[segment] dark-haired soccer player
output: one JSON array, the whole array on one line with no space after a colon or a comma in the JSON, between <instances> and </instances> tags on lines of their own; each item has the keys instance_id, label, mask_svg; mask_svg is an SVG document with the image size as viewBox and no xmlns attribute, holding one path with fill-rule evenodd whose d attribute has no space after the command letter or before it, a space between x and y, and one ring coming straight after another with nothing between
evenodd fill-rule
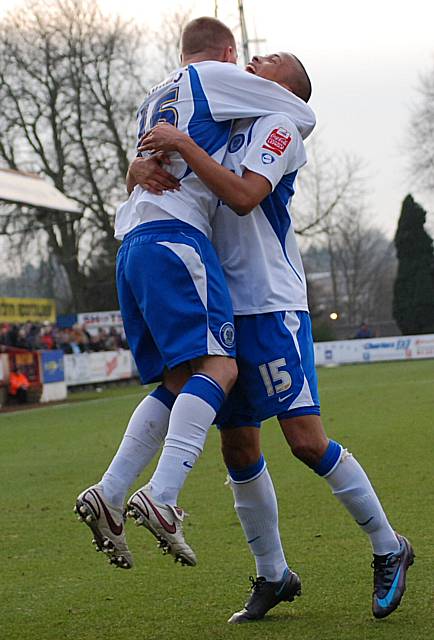
<instances>
[{"instance_id":1,"label":"dark-haired soccer player","mask_svg":"<svg viewBox=\"0 0 434 640\"><path fill-rule=\"evenodd\" d=\"M400 603L405 587L406 570L413 562L413 550L406 538L394 532L366 474L358 462L342 445L327 438L321 419L304 271L293 228L290 209L296 175L306 160L302 138L290 118L280 114L235 121L222 167L182 132L166 124L159 125L145 137L142 149L166 152L176 150L203 181L223 201L217 210L213 224L213 241L228 283L234 308L239 377L216 419L221 430L223 454L231 478L237 512L256 563L257 575L252 595L245 608L231 617L230 622L239 623L262 618L267 611L281 601L292 600L300 591L300 579L288 566L280 542L276 496L260 446L260 425L262 420L276 415L293 454L324 478L334 494L370 539L374 555L374 577L373 614L380 618L389 615ZM307 101L311 92L310 81L300 60L283 52L263 57L254 57L246 70L273 81Z\"/></svg>"}]
</instances>

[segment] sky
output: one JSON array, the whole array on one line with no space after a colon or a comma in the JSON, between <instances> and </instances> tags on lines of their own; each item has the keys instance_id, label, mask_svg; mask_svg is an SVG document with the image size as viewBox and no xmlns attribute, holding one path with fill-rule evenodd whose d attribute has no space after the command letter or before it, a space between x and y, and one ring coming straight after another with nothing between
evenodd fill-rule
<instances>
[{"instance_id":1,"label":"sky","mask_svg":"<svg viewBox=\"0 0 434 640\"><path fill-rule=\"evenodd\" d=\"M308 0L293 2L282 0L243 0L249 37L264 39L265 43L251 44L251 52L292 51L302 60L312 79L313 95L310 103L317 115L317 135L328 152L337 155L347 154L359 157L367 177L368 197L372 221L390 236L394 234L402 200L409 191L427 208L434 212L434 202L415 188L408 171L409 156L406 149L410 135L410 114L419 99L417 89L420 75L434 69L434 2L430 0L367 0L357 3L346 0ZM191 17L214 14L215 0L160 0L158 4L145 0L99 0L105 10L158 27L163 15L191 5ZM218 0L218 17L234 30L238 29L237 0ZM0 15L19 4L18 0L1 0ZM434 214L430 213L432 229Z\"/></svg>"}]
</instances>

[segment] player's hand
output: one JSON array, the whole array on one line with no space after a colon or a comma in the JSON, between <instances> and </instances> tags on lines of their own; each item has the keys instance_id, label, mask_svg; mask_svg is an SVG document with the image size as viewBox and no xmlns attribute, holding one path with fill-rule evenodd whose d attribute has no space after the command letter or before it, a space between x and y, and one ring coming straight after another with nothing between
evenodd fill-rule
<instances>
[{"instance_id":1,"label":"player's hand","mask_svg":"<svg viewBox=\"0 0 434 640\"><path fill-rule=\"evenodd\" d=\"M134 182L146 190L155 195L162 195L164 191L171 190L179 190L180 186L179 180L162 167L162 162L169 164L162 156L152 158L135 158L130 165L129 170L129 175Z\"/></svg>"},{"instance_id":2,"label":"player's hand","mask_svg":"<svg viewBox=\"0 0 434 640\"><path fill-rule=\"evenodd\" d=\"M166 152L177 151L179 146L186 137L188 140L188 135L182 132L174 126L165 122L159 123L143 136L139 143L138 151L161 151Z\"/></svg>"}]
</instances>

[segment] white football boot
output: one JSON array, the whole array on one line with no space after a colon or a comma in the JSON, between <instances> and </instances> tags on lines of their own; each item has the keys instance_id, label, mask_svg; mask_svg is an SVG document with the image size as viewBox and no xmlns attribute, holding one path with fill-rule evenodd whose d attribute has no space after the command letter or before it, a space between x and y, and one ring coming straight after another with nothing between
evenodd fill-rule
<instances>
[{"instance_id":1,"label":"white football boot","mask_svg":"<svg viewBox=\"0 0 434 640\"><path fill-rule=\"evenodd\" d=\"M126 542L125 529L126 514L124 510L109 503L104 497L101 486L96 484L83 491L77 498L74 510L80 520L86 524L92 531L94 536L92 542L95 546L96 550L104 552L109 557L109 563L121 568L130 569L133 565L133 559Z\"/></svg>"},{"instance_id":2,"label":"white football boot","mask_svg":"<svg viewBox=\"0 0 434 640\"><path fill-rule=\"evenodd\" d=\"M135 520L137 526L143 526L149 530L159 541L159 547L163 549L163 553L169 553L175 557L175 562L179 562L184 565L195 566L197 561L194 551L190 547L185 541L182 527L182 523L186 514L181 508L159 503L154 501L146 487L142 487L131 496L127 503L127 515Z\"/></svg>"}]
</instances>

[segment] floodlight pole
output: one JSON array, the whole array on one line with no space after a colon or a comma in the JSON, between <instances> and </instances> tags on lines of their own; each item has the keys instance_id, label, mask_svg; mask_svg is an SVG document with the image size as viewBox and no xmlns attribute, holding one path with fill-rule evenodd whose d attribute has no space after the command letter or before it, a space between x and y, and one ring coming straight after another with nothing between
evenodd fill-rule
<instances>
[{"instance_id":1,"label":"floodlight pole","mask_svg":"<svg viewBox=\"0 0 434 640\"><path fill-rule=\"evenodd\" d=\"M265 40L256 38L252 40L248 37L247 27L245 17L243 0L238 0L239 17L242 43L244 62L246 64L251 61L249 45L252 43L257 44L265 42Z\"/></svg>"},{"instance_id":2,"label":"floodlight pole","mask_svg":"<svg viewBox=\"0 0 434 640\"><path fill-rule=\"evenodd\" d=\"M242 43L244 62L246 65L250 61L249 42L245 17L244 11L243 0L238 0L239 17L240 23Z\"/></svg>"},{"instance_id":3,"label":"floodlight pole","mask_svg":"<svg viewBox=\"0 0 434 640\"><path fill-rule=\"evenodd\" d=\"M215 18L218 18L218 0L215 0L214 3L214 12Z\"/></svg>"}]
</instances>

